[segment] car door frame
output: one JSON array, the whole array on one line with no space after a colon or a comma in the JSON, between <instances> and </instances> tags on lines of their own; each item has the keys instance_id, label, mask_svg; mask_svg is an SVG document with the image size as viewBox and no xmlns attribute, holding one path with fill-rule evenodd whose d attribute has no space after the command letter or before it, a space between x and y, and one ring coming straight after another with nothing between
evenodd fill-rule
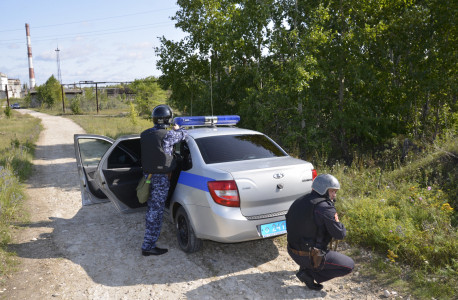
<instances>
[{"instance_id":1,"label":"car door frame","mask_svg":"<svg viewBox=\"0 0 458 300\"><path fill-rule=\"evenodd\" d=\"M90 191L87 183L88 181L86 172L82 169L84 168L81 157L81 153L79 147L79 139L95 139L105 141L111 143L112 145L107 151L111 149L115 141L108 137L99 135L91 134L74 134L74 144L75 154L77 165L78 174L80 187L82 200L82 205L84 206L103 203L109 202L111 200L107 197L106 199L101 199L92 194L92 192ZM104 156L102 156L100 162Z\"/></svg>"}]
</instances>

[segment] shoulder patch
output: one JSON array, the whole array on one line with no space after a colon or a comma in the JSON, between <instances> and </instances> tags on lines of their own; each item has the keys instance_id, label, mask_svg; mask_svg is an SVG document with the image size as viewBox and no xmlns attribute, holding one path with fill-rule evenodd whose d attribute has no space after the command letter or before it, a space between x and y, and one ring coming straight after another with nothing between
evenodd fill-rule
<instances>
[{"instance_id":1,"label":"shoulder patch","mask_svg":"<svg viewBox=\"0 0 458 300\"><path fill-rule=\"evenodd\" d=\"M335 214L335 218L336 222L339 222L338 214L336 212Z\"/></svg>"}]
</instances>

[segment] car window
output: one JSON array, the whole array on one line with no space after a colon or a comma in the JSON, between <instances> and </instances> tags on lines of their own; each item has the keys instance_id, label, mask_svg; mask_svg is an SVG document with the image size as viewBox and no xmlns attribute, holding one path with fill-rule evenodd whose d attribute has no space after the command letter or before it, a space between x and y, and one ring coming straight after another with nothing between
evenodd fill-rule
<instances>
[{"instance_id":1,"label":"car window","mask_svg":"<svg viewBox=\"0 0 458 300\"><path fill-rule=\"evenodd\" d=\"M108 158L108 162L107 169L124 168L131 167L135 166L135 160L125 151L120 148L121 147L116 147L111 153Z\"/></svg>"},{"instance_id":2,"label":"car window","mask_svg":"<svg viewBox=\"0 0 458 300\"><path fill-rule=\"evenodd\" d=\"M258 159L284 156L288 155L283 151L268 138L264 135L256 134L243 134L241 135L229 135L208 137L195 139L204 160L206 164Z\"/></svg>"},{"instance_id":3,"label":"car window","mask_svg":"<svg viewBox=\"0 0 458 300\"><path fill-rule=\"evenodd\" d=\"M108 158L108 162L107 167L108 169L125 168L141 166L140 157L141 152L141 148L140 139L131 139L129 140L125 140L120 142L117 146L110 154Z\"/></svg>"},{"instance_id":4,"label":"car window","mask_svg":"<svg viewBox=\"0 0 458 300\"><path fill-rule=\"evenodd\" d=\"M192 168L192 159L189 147L186 142L187 141L184 141L180 143L180 154L182 157L182 170L185 171L186 171Z\"/></svg>"},{"instance_id":5,"label":"car window","mask_svg":"<svg viewBox=\"0 0 458 300\"><path fill-rule=\"evenodd\" d=\"M99 163L102 157L111 146L111 143L103 140L97 139L88 138L86 139L78 139L79 148L81 157L81 161L84 166L97 166Z\"/></svg>"}]
</instances>

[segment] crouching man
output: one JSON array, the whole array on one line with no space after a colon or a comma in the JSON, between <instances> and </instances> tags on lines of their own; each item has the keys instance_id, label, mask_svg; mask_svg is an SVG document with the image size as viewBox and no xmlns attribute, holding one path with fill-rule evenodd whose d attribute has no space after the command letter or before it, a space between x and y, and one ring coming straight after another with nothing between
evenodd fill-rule
<instances>
[{"instance_id":1,"label":"crouching man","mask_svg":"<svg viewBox=\"0 0 458 300\"><path fill-rule=\"evenodd\" d=\"M288 252L292 259L300 266L299 271L296 275L310 290L321 290L323 287L322 283L337 277L344 276L352 272L354 266L354 262L351 258L340 253L328 250L327 247L332 238L340 240L346 237L346 230L343 224L339 222L338 216L334 204L336 194L340 187L338 180L333 176L329 174L323 174L316 177L312 184L312 192L297 199L291 206L286 216Z\"/></svg>"}]
</instances>

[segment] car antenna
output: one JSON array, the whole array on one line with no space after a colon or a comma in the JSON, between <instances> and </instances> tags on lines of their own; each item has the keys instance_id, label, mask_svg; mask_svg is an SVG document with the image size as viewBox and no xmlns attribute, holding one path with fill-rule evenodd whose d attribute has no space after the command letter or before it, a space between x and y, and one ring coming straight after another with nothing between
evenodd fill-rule
<instances>
[{"instance_id":1,"label":"car antenna","mask_svg":"<svg viewBox=\"0 0 458 300\"><path fill-rule=\"evenodd\" d=\"M212 96L212 80L211 65L211 55L209 56L210 64L210 79L211 95L211 104L212 118L213 116L213 111Z\"/></svg>"}]
</instances>

